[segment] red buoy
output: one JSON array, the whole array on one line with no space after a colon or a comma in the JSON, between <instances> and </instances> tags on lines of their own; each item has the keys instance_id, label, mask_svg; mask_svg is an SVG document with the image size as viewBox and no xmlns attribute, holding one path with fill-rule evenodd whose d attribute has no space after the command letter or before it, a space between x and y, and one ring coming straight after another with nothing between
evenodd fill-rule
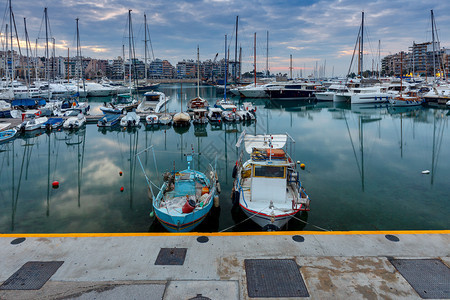
<instances>
[{"instance_id":1,"label":"red buoy","mask_svg":"<svg viewBox=\"0 0 450 300\"><path fill-rule=\"evenodd\" d=\"M121 187L120 190L122 193L124 191L124 187Z\"/></svg>"},{"instance_id":2,"label":"red buoy","mask_svg":"<svg viewBox=\"0 0 450 300\"><path fill-rule=\"evenodd\" d=\"M59 182L57 181L53 181L52 183L52 187L55 189L57 189L59 186Z\"/></svg>"},{"instance_id":3,"label":"red buoy","mask_svg":"<svg viewBox=\"0 0 450 300\"><path fill-rule=\"evenodd\" d=\"M121 172L120 170L119 175L122 176L122 171Z\"/></svg>"}]
</instances>

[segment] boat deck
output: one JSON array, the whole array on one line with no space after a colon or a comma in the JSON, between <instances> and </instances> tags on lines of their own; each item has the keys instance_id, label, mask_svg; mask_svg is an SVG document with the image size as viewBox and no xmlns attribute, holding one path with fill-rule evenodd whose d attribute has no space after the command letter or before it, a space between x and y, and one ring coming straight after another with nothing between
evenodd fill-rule
<instances>
[{"instance_id":1,"label":"boat deck","mask_svg":"<svg viewBox=\"0 0 450 300\"><path fill-rule=\"evenodd\" d=\"M159 209L160 209L169 214L175 216L179 216L184 215L182 208L188 200L193 200L197 204L199 204L206 201L209 195L209 193L202 195L202 189L206 186L195 179L189 179L189 174L186 173L181 175L182 177L175 182L174 190L163 193L163 199L160 203ZM200 210L204 205L200 206L196 205L194 210Z\"/></svg>"}]
</instances>

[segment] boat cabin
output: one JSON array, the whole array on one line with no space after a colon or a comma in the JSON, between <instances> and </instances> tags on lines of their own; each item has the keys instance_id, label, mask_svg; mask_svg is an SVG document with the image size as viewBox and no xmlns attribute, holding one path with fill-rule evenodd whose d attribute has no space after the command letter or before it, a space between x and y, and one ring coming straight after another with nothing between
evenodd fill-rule
<instances>
[{"instance_id":1,"label":"boat cabin","mask_svg":"<svg viewBox=\"0 0 450 300\"><path fill-rule=\"evenodd\" d=\"M243 166L247 173L242 175L251 177L251 183L250 187L251 191L251 199L255 199L271 201L279 199L280 201L284 202L286 198L286 186L287 170L290 163L289 158L283 149L268 149L254 148L251 154L251 158L250 166Z\"/></svg>"}]
</instances>

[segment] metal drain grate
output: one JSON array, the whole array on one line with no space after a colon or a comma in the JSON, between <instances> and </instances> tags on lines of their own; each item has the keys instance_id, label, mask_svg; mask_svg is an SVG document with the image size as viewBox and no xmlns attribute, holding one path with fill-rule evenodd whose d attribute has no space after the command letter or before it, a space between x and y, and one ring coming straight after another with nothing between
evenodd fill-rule
<instances>
[{"instance_id":1,"label":"metal drain grate","mask_svg":"<svg viewBox=\"0 0 450 300\"><path fill-rule=\"evenodd\" d=\"M304 282L298 266L294 260L288 259L249 259L245 261L245 266L247 281L247 288L249 297L309 297L309 294Z\"/></svg>"},{"instance_id":2,"label":"metal drain grate","mask_svg":"<svg viewBox=\"0 0 450 300\"><path fill-rule=\"evenodd\" d=\"M413 288L418 293L421 298L428 299L432 298L445 299L450 298L450 269L438 259L390 259L390 261L394 266Z\"/></svg>"},{"instance_id":3,"label":"metal drain grate","mask_svg":"<svg viewBox=\"0 0 450 300\"><path fill-rule=\"evenodd\" d=\"M0 290L37 290L41 288L51 277L58 269L63 263L63 261L40 262L36 261L31 261L26 263L17 271L11 276L0 286Z\"/></svg>"},{"instance_id":4,"label":"metal drain grate","mask_svg":"<svg viewBox=\"0 0 450 300\"><path fill-rule=\"evenodd\" d=\"M157 258L155 262L155 265L183 265L184 263L187 250L187 248L161 248Z\"/></svg>"}]
</instances>

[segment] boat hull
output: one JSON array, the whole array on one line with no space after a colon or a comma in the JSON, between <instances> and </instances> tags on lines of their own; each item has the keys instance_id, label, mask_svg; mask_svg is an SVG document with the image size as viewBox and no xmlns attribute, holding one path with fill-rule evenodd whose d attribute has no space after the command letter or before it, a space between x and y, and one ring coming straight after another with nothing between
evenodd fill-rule
<instances>
[{"instance_id":1,"label":"boat hull","mask_svg":"<svg viewBox=\"0 0 450 300\"><path fill-rule=\"evenodd\" d=\"M211 199L206 206L199 210L195 210L192 212L184 214L180 216L176 216L168 214L164 209L158 208L153 204L155 215L158 220L163 226L167 230L170 232L189 232L193 230L206 218L212 207L214 201L213 201L216 192L212 192Z\"/></svg>"},{"instance_id":2,"label":"boat hull","mask_svg":"<svg viewBox=\"0 0 450 300\"><path fill-rule=\"evenodd\" d=\"M275 90L268 89L266 91L271 99L292 100L310 100L315 99L314 92L313 90L291 89L273 89Z\"/></svg>"},{"instance_id":3,"label":"boat hull","mask_svg":"<svg viewBox=\"0 0 450 300\"><path fill-rule=\"evenodd\" d=\"M253 211L253 210L247 207L242 203L240 201L240 206L243 211L248 217L262 228L272 230L279 230L286 225L289 220L296 214L300 211L300 209L294 210L290 210L288 213L276 215L268 215L257 211Z\"/></svg>"}]
</instances>

